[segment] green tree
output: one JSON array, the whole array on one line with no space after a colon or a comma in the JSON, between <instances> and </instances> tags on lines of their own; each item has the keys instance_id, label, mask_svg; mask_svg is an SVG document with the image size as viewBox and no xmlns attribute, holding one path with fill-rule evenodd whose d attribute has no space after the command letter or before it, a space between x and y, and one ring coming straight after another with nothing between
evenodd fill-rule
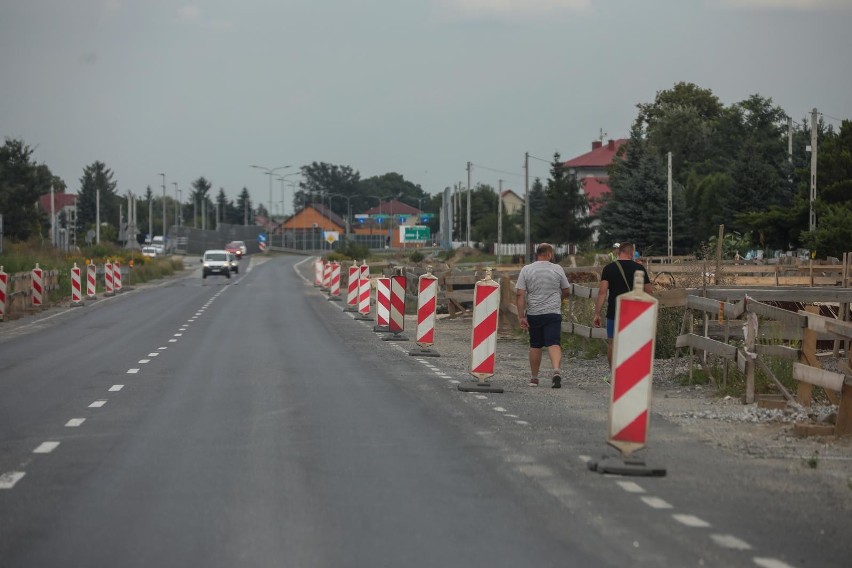
<instances>
[{"instance_id":1,"label":"green tree","mask_svg":"<svg viewBox=\"0 0 852 568\"><path fill-rule=\"evenodd\" d=\"M206 226L208 229L214 226L212 220L216 214L209 194L212 184L203 175L191 183L192 190L190 194L191 203L194 209L194 213L193 226L200 228ZM206 215L206 224L203 220Z\"/></svg>"},{"instance_id":2,"label":"green tree","mask_svg":"<svg viewBox=\"0 0 852 568\"><path fill-rule=\"evenodd\" d=\"M253 207L249 192L247 188L243 187L237 200L235 209L231 212L236 215L228 221L231 223L243 225L243 224L250 225L254 223L254 218Z\"/></svg>"},{"instance_id":3,"label":"green tree","mask_svg":"<svg viewBox=\"0 0 852 568\"><path fill-rule=\"evenodd\" d=\"M589 204L577 178L563 167L563 161L557 151L554 155L546 190L544 194L544 207L540 216L546 241L556 244L576 244L585 242L592 236L591 221L589 214Z\"/></svg>"},{"instance_id":4,"label":"green tree","mask_svg":"<svg viewBox=\"0 0 852 568\"><path fill-rule=\"evenodd\" d=\"M117 239L120 203L120 199L116 193L117 182L113 180L113 173L103 162L96 161L84 168L82 177L80 179L80 190L77 201L77 233L83 235L88 229L94 229L97 217L98 199L100 204L101 240L112 240L107 236L115 234ZM112 227L115 231L107 231L105 226Z\"/></svg>"},{"instance_id":5,"label":"green tree","mask_svg":"<svg viewBox=\"0 0 852 568\"><path fill-rule=\"evenodd\" d=\"M350 197L353 211L357 210L356 203L360 208L361 204L356 198L359 193L360 174L348 166L341 166L320 162L314 162L301 168L302 179L299 183L300 190L294 193L294 208L298 204L318 202L328 203L328 194L335 194ZM341 200L337 200L336 211L345 215L346 203Z\"/></svg>"},{"instance_id":6,"label":"green tree","mask_svg":"<svg viewBox=\"0 0 852 568\"><path fill-rule=\"evenodd\" d=\"M51 185L56 180L46 165L36 165L32 159L33 150L21 140L6 138L5 143L0 149L0 211L4 219L4 232L10 239L18 241L27 239L34 234L39 232L45 218L44 213L39 211L35 205L39 196L49 192Z\"/></svg>"}]
</instances>

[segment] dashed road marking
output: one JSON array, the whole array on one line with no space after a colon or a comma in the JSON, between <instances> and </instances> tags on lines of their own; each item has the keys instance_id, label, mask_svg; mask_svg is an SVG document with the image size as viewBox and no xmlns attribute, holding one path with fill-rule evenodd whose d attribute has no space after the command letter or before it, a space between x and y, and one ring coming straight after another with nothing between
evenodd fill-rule
<instances>
[{"instance_id":1,"label":"dashed road marking","mask_svg":"<svg viewBox=\"0 0 852 568\"><path fill-rule=\"evenodd\" d=\"M488 397L484 395L473 395L478 399L487 399Z\"/></svg>"},{"instance_id":2,"label":"dashed road marking","mask_svg":"<svg viewBox=\"0 0 852 568\"><path fill-rule=\"evenodd\" d=\"M89 408L100 408L104 406L107 402L107 400L96 400L89 405Z\"/></svg>"},{"instance_id":3,"label":"dashed road marking","mask_svg":"<svg viewBox=\"0 0 852 568\"><path fill-rule=\"evenodd\" d=\"M506 412L506 409L502 407L494 407L493 410L499 412Z\"/></svg>"},{"instance_id":4,"label":"dashed road marking","mask_svg":"<svg viewBox=\"0 0 852 568\"><path fill-rule=\"evenodd\" d=\"M695 516L691 515L680 514L676 514L671 516L677 521L686 526L696 528L705 528L710 526L710 524L703 520Z\"/></svg>"},{"instance_id":5,"label":"dashed road marking","mask_svg":"<svg viewBox=\"0 0 852 568\"><path fill-rule=\"evenodd\" d=\"M0 489L12 489L15 485L21 479L25 476L26 472L13 471L0 474Z\"/></svg>"},{"instance_id":6,"label":"dashed road marking","mask_svg":"<svg viewBox=\"0 0 852 568\"><path fill-rule=\"evenodd\" d=\"M450 380L449 382L453 384L460 384L460 381L456 380Z\"/></svg>"},{"instance_id":7,"label":"dashed road marking","mask_svg":"<svg viewBox=\"0 0 852 568\"><path fill-rule=\"evenodd\" d=\"M516 420L515 423L521 425L529 425L529 422L522 420Z\"/></svg>"},{"instance_id":8,"label":"dashed road marking","mask_svg":"<svg viewBox=\"0 0 852 568\"><path fill-rule=\"evenodd\" d=\"M181 333L177 333L172 336L174 337L182 337L183 334Z\"/></svg>"},{"instance_id":9,"label":"dashed road marking","mask_svg":"<svg viewBox=\"0 0 852 568\"><path fill-rule=\"evenodd\" d=\"M641 500L646 504L651 507L655 509L671 509L674 507L666 501L660 498L654 497L642 497Z\"/></svg>"},{"instance_id":10,"label":"dashed road marking","mask_svg":"<svg viewBox=\"0 0 852 568\"><path fill-rule=\"evenodd\" d=\"M169 348L166 346L161 346L163 347L159 347L158 350L166 350Z\"/></svg>"},{"instance_id":11,"label":"dashed road marking","mask_svg":"<svg viewBox=\"0 0 852 568\"><path fill-rule=\"evenodd\" d=\"M156 357L160 354L157 352L153 352L148 354L148 357Z\"/></svg>"},{"instance_id":12,"label":"dashed road marking","mask_svg":"<svg viewBox=\"0 0 852 568\"><path fill-rule=\"evenodd\" d=\"M752 559L756 565L762 568L793 568L792 566L780 560L772 558L766 558L756 557Z\"/></svg>"},{"instance_id":13,"label":"dashed road marking","mask_svg":"<svg viewBox=\"0 0 852 568\"><path fill-rule=\"evenodd\" d=\"M132 368L127 370L126 374L138 374L138 373L140 369L136 368Z\"/></svg>"},{"instance_id":14,"label":"dashed road marking","mask_svg":"<svg viewBox=\"0 0 852 568\"><path fill-rule=\"evenodd\" d=\"M146 364L150 362L150 359L142 359L138 361L138 364Z\"/></svg>"},{"instance_id":15,"label":"dashed road marking","mask_svg":"<svg viewBox=\"0 0 852 568\"><path fill-rule=\"evenodd\" d=\"M630 493L643 493L646 491L636 483L631 481L617 481L616 483L624 490Z\"/></svg>"},{"instance_id":16,"label":"dashed road marking","mask_svg":"<svg viewBox=\"0 0 852 568\"><path fill-rule=\"evenodd\" d=\"M168 341L171 343L175 343L179 340L175 339L169 339Z\"/></svg>"},{"instance_id":17,"label":"dashed road marking","mask_svg":"<svg viewBox=\"0 0 852 568\"><path fill-rule=\"evenodd\" d=\"M86 418L73 418L68 421L65 425L65 427L79 427L85 422Z\"/></svg>"},{"instance_id":18,"label":"dashed road marking","mask_svg":"<svg viewBox=\"0 0 852 568\"><path fill-rule=\"evenodd\" d=\"M33 450L33 453L42 454L46 454L50 453L56 449L61 443L57 441L48 441L41 444Z\"/></svg>"},{"instance_id":19,"label":"dashed road marking","mask_svg":"<svg viewBox=\"0 0 852 568\"><path fill-rule=\"evenodd\" d=\"M121 385L117 384L112 386L107 390L110 392L117 392L123 389L124 385Z\"/></svg>"},{"instance_id":20,"label":"dashed road marking","mask_svg":"<svg viewBox=\"0 0 852 568\"><path fill-rule=\"evenodd\" d=\"M711 534L711 539L718 545L724 548L738 550L750 550L752 547L746 542L732 535Z\"/></svg>"},{"instance_id":21,"label":"dashed road marking","mask_svg":"<svg viewBox=\"0 0 852 568\"><path fill-rule=\"evenodd\" d=\"M585 455L579 455L578 458L581 461L585 463L586 463L590 462L593 458L591 456Z\"/></svg>"}]
</instances>

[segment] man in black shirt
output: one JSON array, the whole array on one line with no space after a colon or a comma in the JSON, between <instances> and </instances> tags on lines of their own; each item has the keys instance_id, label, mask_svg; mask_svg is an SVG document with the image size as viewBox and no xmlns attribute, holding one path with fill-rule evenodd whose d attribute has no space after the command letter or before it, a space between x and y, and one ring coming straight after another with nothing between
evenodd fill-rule
<instances>
[{"instance_id":1,"label":"man in black shirt","mask_svg":"<svg viewBox=\"0 0 852 568\"><path fill-rule=\"evenodd\" d=\"M608 341L607 357L611 367L612 361L612 340L614 336L616 304L617 297L632 290L635 271L640 271L644 272L644 291L649 294L654 290L645 268L633 259L635 247L630 243L617 243L613 246L618 249L617 259L605 266L602 271L600 285L596 302L593 323L595 327L601 327L601 310L604 300L608 298L606 317L606 325Z\"/></svg>"}]
</instances>

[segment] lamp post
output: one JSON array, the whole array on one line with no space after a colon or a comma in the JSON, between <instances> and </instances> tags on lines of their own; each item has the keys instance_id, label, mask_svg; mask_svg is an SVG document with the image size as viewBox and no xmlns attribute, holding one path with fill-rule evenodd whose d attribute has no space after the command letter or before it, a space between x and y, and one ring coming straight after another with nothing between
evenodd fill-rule
<instances>
[{"instance_id":1,"label":"lamp post","mask_svg":"<svg viewBox=\"0 0 852 568\"><path fill-rule=\"evenodd\" d=\"M175 189L175 223L178 228L180 227L180 223L179 206L180 208L178 197L178 182L171 182Z\"/></svg>"},{"instance_id":2,"label":"lamp post","mask_svg":"<svg viewBox=\"0 0 852 568\"><path fill-rule=\"evenodd\" d=\"M262 166L256 165L251 165L250 167L261 170L267 175L269 176L269 194L268 209L270 221L271 221L272 211L272 174L276 171L289 168L292 166L290 165L282 166L274 168L267 168Z\"/></svg>"},{"instance_id":3,"label":"lamp post","mask_svg":"<svg viewBox=\"0 0 852 568\"><path fill-rule=\"evenodd\" d=\"M341 194L330 193L328 198L334 197L338 197L346 199L347 205L347 215L345 221L345 227L346 235L348 236L350 232L351 206L351 200L352 196L350 194L349 196Z\"/></svg>"},{"instance_id":4,"label":"lamp post","mask_svg":"<svg viewBox=\"0 0 852 568\"><path fill-rule=\"evenodd\" d=\"M284 216L286 207L285 192L284 186L285 184L285 179L292 176L301 175L301 172L295 172L281 176L276 177L276 181L277 180L281 182L281 190L282 212ZM293 182L288 182L293 185Z\"/></svg>"},{"instance_id":5,"label":"lamp post","mask_svg":"<svg viewBox=\"0 0 852 568\"><path fill-rule=\"evenodd\" d=\"M166 239L166 188L165 173L161 173L158 175L162 176L163 203L162 204L162 221L163 239L163 243L165 247Z\"/></svg>"}]
</instances>

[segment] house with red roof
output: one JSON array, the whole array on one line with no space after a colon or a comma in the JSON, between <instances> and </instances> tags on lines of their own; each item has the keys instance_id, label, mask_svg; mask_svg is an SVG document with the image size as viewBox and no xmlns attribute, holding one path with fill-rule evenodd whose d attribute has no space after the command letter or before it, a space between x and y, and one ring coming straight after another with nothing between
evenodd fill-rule
<instances>
[{"instance_id":1,"label":"house with red roof","mask_svg":"<svg viewBox=\"0 0 852 568\"><path fill-rule=\"evenodd\" d=\"M579 180L586 196L590 203L590 210L593 215L600 206L600 199L610 191L608 184L608 168L615 158L619 150L627 141L625 138L615 140L608 140L605 146L600 140L593 141L591 151L564 162L563 166Z\"/></svg>"}]
</instances>

